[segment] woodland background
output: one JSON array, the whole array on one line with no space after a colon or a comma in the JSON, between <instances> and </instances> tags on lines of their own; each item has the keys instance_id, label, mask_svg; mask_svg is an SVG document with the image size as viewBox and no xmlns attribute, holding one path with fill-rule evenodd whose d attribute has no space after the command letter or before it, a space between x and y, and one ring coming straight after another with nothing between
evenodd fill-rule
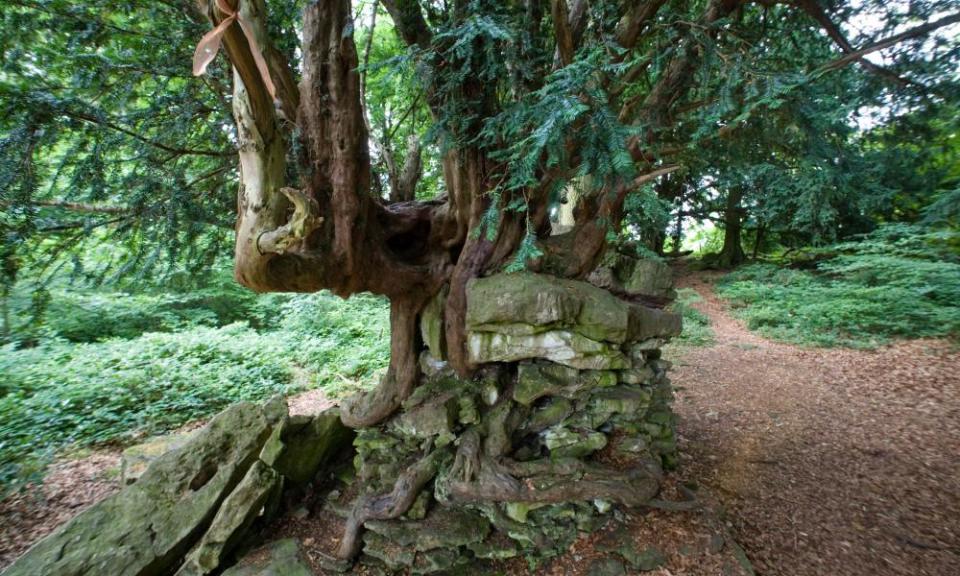
<instances>
[{"instance_id":1,"label":"woodland background","mask_svg":"<svg viewBox=\"0 0 960 576\"><path fill-rule=\"evenodd\" d=\"M228 64L219 58L203 78L190 75L190 56L209 25L188 0L74 3L60 0L11 1L0 6L0 111L0 342L0 487L5 492L39 479L54 457L105 444L124 444L211 415L232 402L321 387L334 398L374 382L389 360L387 302L374 296L254 294L232 281L231 264L237 178ZM875 61L911 88L894 100L886 88L891 79L863 65L826 73L795 62L839 55L835 39L797 34L749 58L749 38L739 51L710 51L709 97L696 112L683 169L630 195L618 246L646 257L687 260L688 267L729 269L715 287L750 328L768 337L809 346L875 348L901 338L957 338L960 333L960 112L957 29L955 24L930 37L885 51ZM421 199L442 194L439 136L419 95L416 68L382 7L365 0L356 4L356 22L375 157L374 180L385 195L416 154L420 168L411 192ZM834 14L865 24L844 32L855 45L934 17L943 6L922 1L893 6L894 19L870 20L879 3L834 6ZM685 314L685 333L676 346L707 346L713 341L708 320L694 307L697 293L685 289L675 307ZM296 55L296 25L303 2L271 2L272 35L281 50ZM719 139L697 130L722 118L735 118L740 128ZM495 23L477 20L475 34L498 34ZM757 25L786 17L773 6ZM559 122L545 108L540 123Z\"/></svg>"}]
</instances>

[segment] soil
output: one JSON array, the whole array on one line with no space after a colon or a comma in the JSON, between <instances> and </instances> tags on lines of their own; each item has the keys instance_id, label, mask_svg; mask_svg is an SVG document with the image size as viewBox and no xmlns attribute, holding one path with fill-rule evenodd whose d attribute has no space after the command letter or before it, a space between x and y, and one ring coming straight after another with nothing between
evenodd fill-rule
<instances>
[{"instance_id":1,"label":"soil","mask_svg":"<svg viewBox=\"0 0 960 576\"><path fill-rule=\"evenodd\" d=\"M713 273L680 276L678 284L696 289L705 300L696 306L710 317L717 341L709 347L669 347L667 355L675 364L671 377L677 389L681 461L680 470L667 478L664 499L684 500L683 486L695 484L702 507L692 511L647 510L620 515L636 547L654 547L665 555L665 566L648 573L660 576L745 574L738 559L742 548L760 576L926 575L941 576L960 574L960 353L947 342L927 340L903 342L874 351L808 348L773 342L748 331L712 292ZM0 569L71 516L119 489L119 450L100 450L81 459L61 460L52 467L44 484L0 501ZM336 544L338 521L334 514L321 511L290 516L275 528L277 534L300 535L309 559ZM564 555L537 569L539 574L589 575L608 535L602 532L581 539ZM292 411L308 414L331 404L323 395L313 391L290 401ZM526 563L519 559L498 564L498 569L509 574L528 574Z\"/></svg>"},{"instance_id":2,"label":"soil","mask_svg":"<svg viewBox=\"0 0 960 576\"><path fill-rule=\"evenodd\" d=\"M672 380L678 388L675 409L680 417L681 474L715 492L726 509L737 541L742 544L759 575L876 575L947 576L960 574L960 353L948 342L927 340L906 341L872 351L801 347L773 342L748 331L713 292L714 274L700 274L678 277L678 285L696 289L705 300L696 306L710 318L717 342L710 347L674 349Z\"/></svg>"}]
</instances>

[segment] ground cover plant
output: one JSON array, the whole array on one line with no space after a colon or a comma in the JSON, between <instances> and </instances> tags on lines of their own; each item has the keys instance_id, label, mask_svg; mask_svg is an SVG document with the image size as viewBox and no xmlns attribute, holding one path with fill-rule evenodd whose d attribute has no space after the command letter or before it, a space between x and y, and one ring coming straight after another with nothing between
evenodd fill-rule
<instances>
[{"instance_id":1,"label":"ground cover plant","mask_svg":"<svg viewBox=\"0 0 960 576\"><path fill-rule=\"evenodd\" d=\"M193 303L189 309L200 322L161 325L166 331L136 332L141 326L158 327L152 323L178 299L94 292L65 297L58 306L85 308L84 316L47 317L41 339L28 348L15 343L0 347L0 462L0 490L12 489L26 481L39 479L52 457L67 448L108 443L123 444L209 416L235 402L265 398L321 386L334 396L370 379L388 362L386 302L365 294L343 301L328 293L291 296L246 296L223 292L215 302L227 308L245 309L256 322L225 316L229 323L218 322L217 307ZM256 313L264 305L281 309L272 319ZM120 320L139 316L143 322L126 324Z\"/></svg>"},{"instance_id":2,"label":"ground cover plant","mask_svg":"<svg viewBox=\"0 0 960 576\"><path fill-rule=\"evenodd\" d=\"M672 304L671 309L683 317L683 333L674 340L675 344L683 346L706 346L714 343L714 334L710 324L709 317L694 306L697 302L701 302L702 298L696 290L689 288L679 289L676 301Z\"/></svg>"},{"instance_id":3,"label":"ground cover plant","mask_svg":"<svg viewBox=\"0 0 960 576\"><path fill-rule=\"evenodd\" d=\"M946 337L955 339L960 333L960 260L957 253L957 232L933 231L914 226L896 225L883 227L854 241L834 245L807 255L816 262L798 269L785 260L775 264L765 263L746 266L727 275L717 285L718 293L733 302L736 315L745 320L748 326L764 335L790 342L821 346L845 346L857 348L872 348L900 338Z\"/></svg>"}]
</instances>

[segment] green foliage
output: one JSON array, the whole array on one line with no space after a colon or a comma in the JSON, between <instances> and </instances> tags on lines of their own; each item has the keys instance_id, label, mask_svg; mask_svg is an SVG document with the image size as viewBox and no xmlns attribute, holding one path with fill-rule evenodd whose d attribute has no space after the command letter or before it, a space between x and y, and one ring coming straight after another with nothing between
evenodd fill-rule
<instances>
[{"instance_id":1,"label":"green foliage","mask_svg":"<svg viewBox=\"0 0 960 576\"><path fill-rule=\"evenodd\" d=\"M191 301L191 315L203 308L205 320L190 319L186 324L178 324L183 318L174 314L167 328L181 328L180 332L135 334L131 339L112 338L101 342L74 344L56 338L44 340L38 347L17 349L11 344L0 349L0 443L0 488L39 477L47 461L65 447L129 441L140 436L164 431L213 414L234 402L263 399L273 394L320 387L335 396L369 381L386 366L389 357L387 308L383 299L361 295L344 302L329 293L291 296L275 295L239 298L226 291L206 309L200 301ZM164 320L175 302L137 296L116 299L94 296L97 308L78 320L51 320L47 332L57 329L93 342L125 332L134 335L144 323L125 326L120 319L134 320L138 304L143 306L148 321ZM217 323L220 308L272 311L275 320L269 323L263 315L259 332L244 321L216 327L202 325L204 321Z\"/></svg>"},{"instance_id":2,"label":"green foliage","mask_svg":"<svg viewBox=\"0 0 960 576\"><path fill-rule=\"evenodd\" d=\"M132 339L146 332L173 332L199 326L217 327L240 321L247 321L256 328L265 325L271 321L258 304L257 296L234 283L210 286L189 292L160 292L138 293L99 291L76 289L32 292L35 301L35 294L49 294L49 300L43 307L41 314L32 314L13 332L12 341L22 343L29 343L44 338L61 338L71 342L92 342L115 338ZM22 297L13 299L12 305L16 307Z\"/></svg>"},{"instance_id":3,"label":"green foliage","mask_svg":"<svg viewBox=\"0 0 960 576\"><path fill-rule=\"evenodd\" d=\"M719 294L733 301L750 328L777 339L809 345L872 348L898 338L959 337L960 327L960 258L951 243L957 240L957 233L923 231L904 226L888 226L856 242L841 244L828 249L835 255L819 264L814 272L790 269L767 264L750 266L727 275L719 285Z\"/></svg>"},{"instance_id":4,"label":"green foliage","mask_svg":"<svg viewBox=\"0 0 960 576\"><path fill-rule=\"evenodd\" d=\"M708 346L713 344L715 340L713 331L711 327L709 317L692 305L703 300L696 290L689 288L684 288L677 291L677 298L671 306L670 310L681 315L683 319L683 330L680 336L672 341L675 345L686 346Z\"/></svg>"}]
</instances>

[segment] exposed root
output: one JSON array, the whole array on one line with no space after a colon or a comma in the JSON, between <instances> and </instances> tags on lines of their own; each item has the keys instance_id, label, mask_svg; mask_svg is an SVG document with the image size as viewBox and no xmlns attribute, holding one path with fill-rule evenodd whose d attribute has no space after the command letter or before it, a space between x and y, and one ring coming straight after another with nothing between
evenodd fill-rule
<instances>
[{"instance_id":1,"label":"exposed root","mask_svg":"<svg viewBox=\"0 0 960 576\"><path fill-rule=\"evenodd\" d=\"M450 471L450 477L459 479L464 482L470 482L474 480L479 472L480 468L480 438L479 434L475 428L470 428L460 437L460 444Z\"/></svg>"},{"instance_id":2,"label":"exposed root","mask_svg":"<svg viewBox=\"0 0 960 576\"><path fill-rule=\"evenodd\" d=\"M338 557L342 560L350 560L358 554L362 545L360 537L364 523L373 520L383 520L394 519L402 515L410 508L425 485L436 475L440 458L445 453L441 450L434 450L405 470L398 478L392 490L388 494L362 496L355 502L353 510L347 520L345 529L338 552Z\"/></svg>"},{"instance_id":3,"label":"exposed root","mask_svg":"<svg viewBox=\"0 0 960 576\"><path fill-rule=\"evenodd\" d=\"M387 373L375 390L350 397L341 406L341 420L348 427L359 428L377 425L393 414L413 391L418 381L420 372L417 363L416 345L417 317L423 305L422 300L392 299L391 304L391 362Z\"/></svg>"},{"instance_id":4,"label":"exposed root","mask_svg":"<svg viewBox=\"0 0 960 576\"><path fill-rule=\"evenodd\" d=\"M388 418L400 407L403 401L412 391L413 386L398 382L391 368L387 373L376 388L372 391L359 393L345 399L341 406L341 421L348 427L357 429L376 425Z\"/></svg>"},{"instance_id":5,"label":"exposed root","mask_svg":"<svg viewBox=\"0 0 960 576\"><path fill-rule=\"evenodd\" d=\"M294 211L287 223L273 230L261 233L256 242L257 250L262 254L284 254L290 247L299 243L322 224L323 219L319 214L319 206L316 201L299 190L287 187L279 189L294 206Z\"/></svg>"},{"instance_id":6,"label":"exposed root","mask_svg":"<svg viewBox=\"0 0 960 576\"><path fill-rule=\"evenodd\" d=\"M450 500L459 503L508 502L555 503L572 501L609 500L630 507L648 505L658 493L662 475L655 467L639 468L623 472L590 465L572 466L567 463L542 462L532 465L528 463L516 463L512 465L490 465L490 461L484 461L478 482L450 481L445 488ZM508 470L523 472L537 472L520 481L507 474Z\"/></svg>"}]
</instances>

